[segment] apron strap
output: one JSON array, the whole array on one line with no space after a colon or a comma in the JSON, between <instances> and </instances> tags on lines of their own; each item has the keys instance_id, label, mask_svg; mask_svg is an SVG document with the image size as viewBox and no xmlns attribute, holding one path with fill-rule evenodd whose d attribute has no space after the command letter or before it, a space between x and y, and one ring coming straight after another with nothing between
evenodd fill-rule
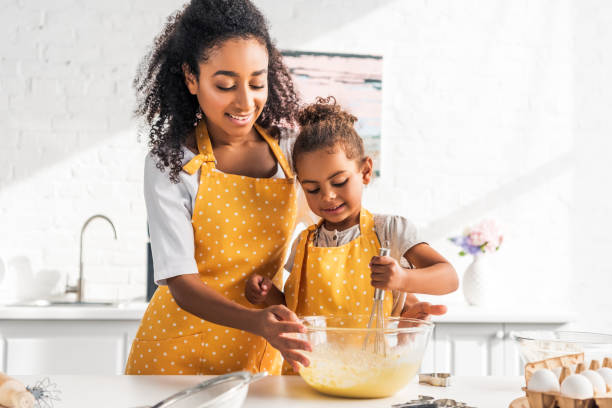
<instances>
[{"instance_id":1,"label":"apron strap","mask_svg":"<svg viewBox=\"0 0 612 408\"><path fill-rule=\"evenodd\" d=\"M309 231L308 239L306 243L306 247L311 247L314 245L314 241L317 234L316 233L317 231L321 226L325 219L321 218L320 218L318 222L315 224L310 225L307 230Z\"/></svg>"},{"instance_id":2,"label":"apron strap","mask_svg":"<svg viewBox=\"0 0 612 408\"><path fill-rule=\"evenodd\" d=\"M372 214L366 209L362 207L360 213L359 224L360 222L360 232L362 236L372 236L369 234L374 234L379 245L378 249L382 244L378 238L375 229L374 218Z\"/></svg>"},{"instance_id":3,"label":"apron strap","mask_svg":"<svg viewBox=\"0 0 612 408\"><path fill-rule=\"evenodd\" d=\"M182 167L190 175L194 174L201 166L203 170L207 168L211 171L215 166L216 160L214 156L212 147L205 120L200 120L195 130L195 135L199 153Z\"/></svg>"},{"instance_id":4,"label":"apron strap","mask_svg":"<svg viewBox=\"0 0 612 408\"><path fill-rule=\"evenodd\" d=\"M254 126L259 133L269 145L279 164L283 170L285 174L287 179L293 179L294 175L289 164L280 147L277 141L272 137L259 125L255 123Z\"/></svg>"},{"instance_id":5,"label":"apron strap","mask_svg":"<svg viewBox=\"0 0 612 408\"><path fill-rule=\"evenodd\" d=\"M306 255L311 237L316 229L316 225L311 225L311 226L300 233L300 234L293 265L291 273L285 285L284 289L287 306L292 311L296 312L302 273L305 269L305 261L307 261Z\"/></svg>"},{"instance_id":6,"label":"apron strap","mask_svg":"<svg viewBox=\"0 0 612 408\"><path fill-rule=\"evenodd\" d=\"M362 208L360 216L360 227L362 236L368 237L376 242L377 255L379 250L384 244L376 232L373 214ZM391 316L400 316L404 305L406 293L398 290L392 290L391 294L393 301L391 313Z\"/></svg>"}]
</instances>

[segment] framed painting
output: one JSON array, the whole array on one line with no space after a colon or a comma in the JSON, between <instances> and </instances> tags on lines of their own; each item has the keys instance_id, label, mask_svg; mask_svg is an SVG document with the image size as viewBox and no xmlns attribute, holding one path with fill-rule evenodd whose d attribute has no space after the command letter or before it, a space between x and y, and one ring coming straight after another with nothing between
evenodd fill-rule
<instances>
[{"instance_id":1,"label":"framed painting","mask_svg":"<svg viewBox=\"0 0 612 408\"><path fill-rule=\"evenodd\" d=\"M382 99L382 56L312 52L287 50L282 52L284 61L292 76L297 90L303 103L311 103L319 96L323 97L334 96L339 104L358 118L355 126L358 133L363 138L366 154L373 157L375 176L380 176L380 154Z\"/></svg>"}]
</instances>

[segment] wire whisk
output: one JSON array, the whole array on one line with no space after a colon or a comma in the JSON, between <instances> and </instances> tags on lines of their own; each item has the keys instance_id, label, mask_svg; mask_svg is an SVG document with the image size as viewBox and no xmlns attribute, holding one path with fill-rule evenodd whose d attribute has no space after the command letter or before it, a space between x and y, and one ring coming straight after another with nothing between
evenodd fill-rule
<instances>
[{"instance_id":1,"label":"wire whisk","mask_svg":"<svg viewBox=\"0 0 612 408\"><path fill-rule=\"evenodd\" d=\"M57 384L53 382L47 377L46 377L41 380L38 380L35 384L31 386L27 386L26 388L34 397L36 401L36 408L53 408L56 401L61 401L61 398L58 396L62 393L59 389Z\"/></svg>"},{"instance_id":2,"label":"wire whisk","mask_svg":"<svg viewBox=\"0 0 612 408\"><path fill-rule=\"evenodd\" d=\"M375 353L375 354L386 355L386 343L383 329L385 323L384 308L383 310L385 293L383 289L375 288L372 308L370 318L368 324L368 329L374 328L376 329L374 333L368 332L364 341L363 348L365 352L370 347L369 344L372 341L371 351ZM388 242L385 242L385 247L380 247L379 256L388 256L390 252L388 248Z\"/></svg>"}]
</instances>

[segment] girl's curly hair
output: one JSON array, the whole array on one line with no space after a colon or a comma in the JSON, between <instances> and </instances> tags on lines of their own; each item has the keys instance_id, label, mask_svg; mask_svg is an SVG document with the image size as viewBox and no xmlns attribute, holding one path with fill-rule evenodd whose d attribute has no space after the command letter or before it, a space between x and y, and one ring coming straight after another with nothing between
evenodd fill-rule
<instances>
[{"instance_id":1,"label":"girl's curly hair","mask_svg":"<svg viewBox=\"0 0 612 408\"><path fill-rule=\"evenodd\" d=\"M302 154L323 149L333 152L337 146L340 146L349 160L357 160L360 164L365 158L364 142L354 128L354 123L358 120L355 116L342 109L333 96L327 98L317 97L315 103L305 106L299 111L297 120L300 126L300 131L293 147L292 158L293 165L296 170L297 159Z\"/></svg>"},{"instance_id":2,"label":"girl's curly hair","mask_svg":"<svg viewBox=\"0 0 612 408\"><path fill-rule=\"evenodd\" d=\"M265 45L269 56L268 71L268 100L256 122L263 127L271 129L274 136L279 137L278 125L293 125L299 105L290 75L283 63L281 55L270 38L267 23L261 12L248 0L192 0L189 4L169 17L164 28L154 41L153 48L142 61L133 84L137 95L137 107L134 114L143 118L148 126L149 144L152 154L157 157L157 166L161 171L170 166L169 177L172 182L178 183L184 154L181 146L185 144L186 138L193 130L193 125L199 105L196 96L190 94L185 83L183 64L195 75L199 77L199 63L206 61L212 48L232 38L255 38Z\"/></svg>"}]
</instances>

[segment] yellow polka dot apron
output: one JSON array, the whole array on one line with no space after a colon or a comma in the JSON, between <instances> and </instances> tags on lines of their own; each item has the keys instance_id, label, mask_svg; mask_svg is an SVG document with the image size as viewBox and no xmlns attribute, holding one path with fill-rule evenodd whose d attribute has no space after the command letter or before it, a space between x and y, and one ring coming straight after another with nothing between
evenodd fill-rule
<instances>
[{"instance_id":1,"label":"yellow polka dot apron","mask_svg":"<svg viewBox=\"0 0 612 408\"><path fill-rule=\"evenodd\" d=\"M370 314L373 301L374 289L371 284L369 263L372 257L379 254L380 244L374 228L373 216L363 208L360 213L360 236L348 243L337 247L314 247L314 239L323 220L305 230L301 233L293 267L284 289L287 306L299 316L316 315L339 315ZM384 314L389 317L393 304L393 297L391 291L387 291L384 302ZM286 363L283 367L283 374L292 374L294 370Z\"/></svg>"},{"instance_id":2,"label":"yellow polka dot apron","mask_svg":"<svg viewBox=\"0 0 612 408\"><path fill-rule=\"evenodd\" d=\"M216 172L213 151L204 120L196 128L199 153L182 168L191 175L201 168L200 183L192 217L195 245L195 257L202 282L228 298L246 307L255 308L244 297L245 280L253 272L272 279L281 268L296 218L296 183L287 161L275 140L256 125L257 132L266 140L287 178L255 178ZM272 374L280 374L282 359L280 353L269 345L263 338L247 332L210 323L181 309L175 302L167 286L162 286L156 290L145 313L130 352L125 374L217 374L243 370L254 372L267 371Z\"/></svg>"}]
</instances>

